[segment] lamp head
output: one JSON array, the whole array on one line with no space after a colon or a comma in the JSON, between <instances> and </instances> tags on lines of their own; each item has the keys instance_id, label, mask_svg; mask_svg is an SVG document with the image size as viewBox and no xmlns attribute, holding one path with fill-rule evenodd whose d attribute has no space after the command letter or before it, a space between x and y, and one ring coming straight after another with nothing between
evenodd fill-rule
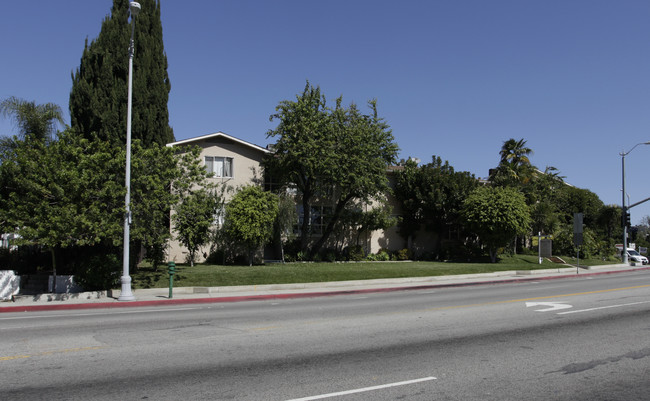
<instances>
[{"instance_id":1,"label":"lamp head","mask_svg":"<svg viewBox=\"0 0 650 401\"><path fill-rule=\"evenodd\" d=\"M141 5L137 2L133 2L133 1L129 3L129 7L132 18L136 16L137 16L141 9Z\"/></svg>"}]
</instances>

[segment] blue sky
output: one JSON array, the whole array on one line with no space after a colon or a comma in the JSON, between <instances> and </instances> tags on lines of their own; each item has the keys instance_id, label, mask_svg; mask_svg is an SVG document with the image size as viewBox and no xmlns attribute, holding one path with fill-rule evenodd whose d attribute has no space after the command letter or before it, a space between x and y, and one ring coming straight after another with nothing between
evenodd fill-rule
<instances>
[{"instance_id":1,"label":"blue sky","mask_svg":"<svg viewBox=\"0 0 650 401\"><path fill-rule=\"evenodd\" d=\"M277 124L268 120L280 100L295 98L309 79L333 102L336 97L364 106L369 99L377 99L380 114L391 126L403 158L414 156L428 163L435 154L456 168L484 178L498 162L500 146L509 138L524 138L534 151L530 161L541 169L554 165L570 184L595 192L607 204L621 204L621 152L650 139L650 2L646 0L513 0L413 1L353 0L303 1L196 0L192 2L162 0L162 21L172 87L169 104L170 122L178 140L220 131L263 146L270 142L265 133ZM85 40L97 37L104 17L110 13L112 0L95 0L78 2L39 0L4 2L0 20L3 59L0 65L0 98L15 96L40 103L57 102L67 113L72 71L78 67ZM647 172L650 146L639 146L626 157L626 187L631 203L650 197ZM634 224L650 214L650 201L631 210ZM1 119L0 135L16 133L10 121Z\"/></svg>"}]
</instances>

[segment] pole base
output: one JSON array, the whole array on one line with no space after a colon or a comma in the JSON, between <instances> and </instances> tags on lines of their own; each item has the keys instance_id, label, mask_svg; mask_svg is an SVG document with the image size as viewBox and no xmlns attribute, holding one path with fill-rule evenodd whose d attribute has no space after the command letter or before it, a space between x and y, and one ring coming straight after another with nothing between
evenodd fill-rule
<instances>
[{"instance_id":1,"label":"pole base","mask_svg":"<svg viewBox=\"0 0 650 401\"><path fill-rule=\"evenodd\" d=\"M135 297L132 292L131 287L131 282L132 280L130 276L121 276L121 292L119 298L118 296L118 301L134 301Z\"/></svg>"}]
</instances>

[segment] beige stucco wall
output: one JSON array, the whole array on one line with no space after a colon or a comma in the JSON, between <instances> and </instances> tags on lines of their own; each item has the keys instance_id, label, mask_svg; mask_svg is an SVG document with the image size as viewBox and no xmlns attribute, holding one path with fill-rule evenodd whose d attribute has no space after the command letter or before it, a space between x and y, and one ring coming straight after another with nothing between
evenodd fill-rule
<instances>
[{"instance_id":1,"label":"beige stucco wall","mask_svg":"<svg viewBox=\"0 0 650 401\"><path fill-rule=\"evenodd\" d=\"M372 232L368 241L368 249L369 253L376 253L381 249L386 249L392 252L400 250L407 247L405 241L398 233L398 226L393 226L386 230L379 230ZM401 211L399 204L391 192L386 195L386 201L392 210L392 216L399 218ZM388 181L391 188L395 188L395 177L393 169L389 169L387 172ZM369 206L371 207L376 206L377 202Z\"/></svg>"},{"instance_id":2,"label":"beige stucco wall","mask_svg":"<svg viewBox=\"0 0 650 401\"><path fill-rule=\"evenodd\" d=\"M228 157L233 159L233 178L210 178L211 182L221 183L235 189L248 185L263 183L263 178L261 165L265 152L254 145L252 146L230 139L226 136L218 136L205 138L188 144L199 146L201 150L200 158L203 163L206 156ZM168 259L180 263L186 262L187 249L176 240L173 225L171 231L172 239L169 243L168 254ZM195 262L200 262L204 261L210 247L206 247L198 252ZM231 191L226 194L226 202L235 192Z\"/></svg>"},{"instance_id":3,"label":"beige stucco wall","mask_svg":"<svg viewBox=\"0 0 650 401\"><path fill-rule=\"evenodd\" d=\"M220 177L211 178L210 181L229 185L234 189L247 185L263 182L262 170L260 166L264 155L261 151L246 146L223 138L218 138L214 139L209 139L196 144L201 148L201 161L204 161L206 156L229 157L233 159L233 178L218 178ZM232 196L232 191L227 197L227 199Z\"/></svg>"},{"instance_id":4,"label":"beige stucco wall","mask_svg":"<svg viewBox=\"0 0 650 401\"><path fill-rule=\"evenodd\" d=\"M188 141L181 141L186 144L199 146L201 150L200 158L203 163L206 156L223 157L229 157L233 159L233 178L210 178L213 182L226 184L235 190L246 185L263 183L263 174L261 163L267 151L255 145L248 144L235 138L224 135L214 134ZM376 253L383 248L393 252L406 248L411 248L415 254L421 254L432 250L436 240L435 236L423 229L413 237L410 244L398 234L398 227L394 226L386 230L379 230L361 236L360 240L368 253ZM186 261L187 251L174 237L169 244L168 255L171 260L181 263ZM388 193L387 200L392 207L394 216L399 217L401 213L398 203L392 195ZM210 247L206 247L198 252L196 262L203 262L208 254ZM387 171L390 185L394 185L394 171L400 167L393 167ZM336 247L337 241L334 237L324 247ZM379 205L379 202L372 202L364 207L368 209ZM226 202L236 192L232 191L226 194ZM171 230L172 238L174 235L173 226Z\"/></svg>"}]
</instances>

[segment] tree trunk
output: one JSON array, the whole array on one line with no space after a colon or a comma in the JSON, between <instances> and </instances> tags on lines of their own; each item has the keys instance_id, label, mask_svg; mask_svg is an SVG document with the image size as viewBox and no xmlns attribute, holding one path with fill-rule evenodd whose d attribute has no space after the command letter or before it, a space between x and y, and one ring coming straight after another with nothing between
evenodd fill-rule
<instances>
[{"instance_id":1,"label":"tree trunk","mask_svg":"<svg viewBox=\"0 0 650 401\"><path fill-rule=\"evenodd\" d=\"M52 260L53 276L53 282L52 291L55 295L56 293L56 286L57 282L56 275L56 264L55 251L53 247L51 248L50 248Z\"/></svg>"},{"instance_id":2,"label":"tree trunk","mask_svg":"<svg viewBox=\"0 0 650 401\"><path fill-rule=\"evenodd\" d=\"M330 220L327 225L325 230L322 235L314 245L311 250L309 254L309 258L312 259L320 250L326 242L329 237L333 231L335 225L338 221L347 203L352 199L352 195L345 198L340 200L339 200L336 206L333 214Z\"/></svg>"},{"instance_id":3,"label":"tree trunk","mask_svg":"<svg viewBox=\"0 0 650 401\"><path fill-rule=\"evenodd\" d=\"M303 221L301 227L300 248L302 252L307 252L310 233L309 231L311 216L311 208L310 199L311 195L303 193L302 203L303 209Z\"/></svg>"},{"instance_id":4,"label":"tree trunk","mask_svg":"<svg viewBox=\"0 0 650 401\"><path fill-rule=\"evenodd\" d=\"M491 247L489 251L491 262L492 263L496 263L497 255L497 248L495 248Z\"/></svg>"}]
</instances>

